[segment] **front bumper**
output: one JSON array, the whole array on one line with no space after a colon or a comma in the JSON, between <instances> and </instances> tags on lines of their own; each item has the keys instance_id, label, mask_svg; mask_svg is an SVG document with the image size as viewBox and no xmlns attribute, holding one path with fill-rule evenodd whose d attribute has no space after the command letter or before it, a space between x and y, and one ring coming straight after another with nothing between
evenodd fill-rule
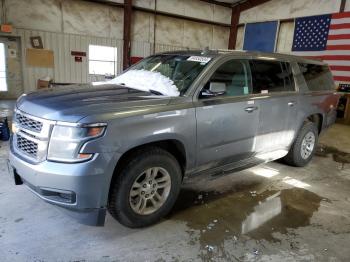
<instances>
[{"instance_id":1,"label":"front bumper","mask_svg":"<svg viewBox=\"0 0 350 262\"><path fill-rule=\"evenodd\" d=\"M24 183L32 192L45 201L63 208L70 215L76 219L81 223L89 225L102 226L104 225L109 188L110 183L114 168L112 160L114 156L111 154L98 154L91 160L86 162L70 164L45 161L38 164L31 164L22 159L10 150L9 156L10 168L13 168L13 173L16 184Z\"/></svg>"}]
</instances>

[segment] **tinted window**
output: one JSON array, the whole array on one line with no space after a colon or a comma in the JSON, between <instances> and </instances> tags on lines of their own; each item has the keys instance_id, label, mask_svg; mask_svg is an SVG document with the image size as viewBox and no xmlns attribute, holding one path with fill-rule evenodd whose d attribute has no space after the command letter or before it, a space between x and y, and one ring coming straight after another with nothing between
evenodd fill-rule
<instances>
[{"instance_id":1,"label":"tinted window","mask_svg":"<svg viewBox=\"0 0 350 262\"><path fill-rule=\"evenodd\" d=\"M213 74L208 82L204 88L209 89L211 82L219 83L223 83L226 87L226 91L225 96L237 96L246 95L251 93L249 67L247 62L238 60L230 60L221 65Z\"/></svg>"},{"instance_id":2,"label":"tinted window","mask_svg":"<svg viewBox=\"0 0 350 262\"><path fill-rule=\"evenodd\" d=\"M280 92L294 90L292 83L292 77L291 79L292 73L290 67L289 69L290 71L283 70L283 67L286 67L285 64L277 61L271 61L255 60L250 62L253 82L253 93L257 94L261 93L265 93Z\"/></svg>"},{"instance_id":3,"label":"tinted window","mask_svg":"<svg viewBox=\"0 0 350 262\"><path fill-rule=\"evenodd\" d=\"M328 90L334 89L334 84L332 75L328 67L329 66L324 65L306 64L301 64L300 62L299 66L301 71L308 86L309 90L313 91Z\"/></svg>"}]
</instances>

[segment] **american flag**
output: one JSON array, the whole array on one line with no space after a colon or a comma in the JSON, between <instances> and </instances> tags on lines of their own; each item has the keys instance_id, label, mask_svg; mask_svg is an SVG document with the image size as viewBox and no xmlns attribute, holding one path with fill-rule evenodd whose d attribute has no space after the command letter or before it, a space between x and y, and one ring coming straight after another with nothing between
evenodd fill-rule
<instances>
[{"instance_id":1,"label":"american flag","mask_svg":"<svg viewBox=\"0 0 350 262\"><path fill-rule=\"evenodd\" d=\"M350 12L343 12L334 14L297 18L295 21L295 26L292 50L293 54L304 56L311 58L318 58L329 64L331 70L335 81L339 83L350 83Z\"/></svg>"}]
</instances>

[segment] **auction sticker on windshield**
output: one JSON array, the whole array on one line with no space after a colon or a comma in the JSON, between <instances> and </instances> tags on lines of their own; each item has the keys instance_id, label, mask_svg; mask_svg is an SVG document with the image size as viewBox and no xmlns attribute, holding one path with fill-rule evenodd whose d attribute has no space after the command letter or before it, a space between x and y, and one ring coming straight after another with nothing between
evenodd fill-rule
<instances>
[{"instance_id":1,"label":"auction sticker on windshield","mask_svg":"<svg viewBox=\"0 0 350 262\"><path fill-rule=\"evenodd\" d=\"M205 64L209 62L211 59L210 57L194 56L192 56L188 58L187 61L191 61L203 63Z\"/></svg>"}]
</instances>

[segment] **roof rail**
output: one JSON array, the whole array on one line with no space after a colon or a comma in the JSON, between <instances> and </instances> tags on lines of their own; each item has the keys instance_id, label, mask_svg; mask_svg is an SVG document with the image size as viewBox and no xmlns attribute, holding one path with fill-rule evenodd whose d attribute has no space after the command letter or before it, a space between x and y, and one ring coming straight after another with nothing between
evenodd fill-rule
<instances>
[{"instance_id":1,"label":"roof rail","mask_svg":"<svg viewBox=\"0 0 350 262\"><path fill-rule=\"evenodd\" d=\"M238 49L215 49L215 51L226 53L239 52L247 52L246 50Z\"/></svg>"}]
</instances>

